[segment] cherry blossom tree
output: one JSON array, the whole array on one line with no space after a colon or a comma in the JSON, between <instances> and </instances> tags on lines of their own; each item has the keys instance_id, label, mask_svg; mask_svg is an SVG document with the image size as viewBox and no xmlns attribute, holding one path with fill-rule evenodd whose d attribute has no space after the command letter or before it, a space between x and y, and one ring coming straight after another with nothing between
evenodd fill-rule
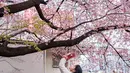
<instances>
[{"instance_id":1,"label":"cherry blossom tree","mask_svg":"<svg viewBox=\"0 0 130 73\"><path fill-rule=\"evenodd\" d=\"M52 52L60 54L64 54L68 52L74 51L78 55L76 56L84 55L86 59L80 64L83 64L85 68L86 69L90 71L98 71L98 69L106 70L111 69L118 69L123 72L128 71L130 66L130 52L129 47L130 43L129 40L130 32L129 28L130 28L129 22L130 10L130 1L128 0L46 0L48 1L41 0L37 0L19 1L15 0L17 1L14 1L10 4L5 4L5 5L1 3L0 13L1 21L0 27L1 31L0 40L0 56L11 57L17 56L24 55L40 51L50 49ZM113 56L115 59L115 61L112 60Z\"/></svg>"}]
</instances>

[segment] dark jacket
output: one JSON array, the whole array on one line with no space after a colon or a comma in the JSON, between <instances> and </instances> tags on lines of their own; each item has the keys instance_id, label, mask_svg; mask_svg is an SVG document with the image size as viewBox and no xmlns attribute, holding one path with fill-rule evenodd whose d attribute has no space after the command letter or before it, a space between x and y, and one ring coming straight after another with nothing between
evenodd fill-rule
<instances>
[{"instance_id":1,"label":"dark jacket","mask_svg":"<svg viewBox=\"0 0 130 73\"><path fill-rule=\"evenodd\" d=\"M76 72L73 73L82 73L82 69L81 69L80 65L76 65L75 70Z\"/></svg>"}]
</instances>

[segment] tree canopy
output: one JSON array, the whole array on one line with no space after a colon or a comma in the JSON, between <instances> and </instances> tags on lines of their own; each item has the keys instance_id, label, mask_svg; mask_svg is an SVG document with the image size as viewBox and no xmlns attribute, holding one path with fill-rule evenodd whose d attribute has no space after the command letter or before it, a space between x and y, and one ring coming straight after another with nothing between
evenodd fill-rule
<instances>
[{"instance_id":1,"label":"tree canopy","mask_svg":"<svg viewBox=\"0 0 130 73\"><path fill-rule=\"evenodd\" d=\"M89 57L88 61L95 62L95 60L97 61L104 62L105 60L106 65L109 64L107 60L107 56L111 55L111 54L116 56L116 55L124 62L126 66L130 67L129 61L130 59L130 52L129 48L130 42L129 43L130 37L130 29L129 31L130 25L130 20L129 22L130 16L130 1L128 0L45 0L12 0L13 1L2 0L0 3L0 31L0 56L7 57L12 57L24 55L44 50L51 49L52 49L52 51L56 53L63 54L63 52L74 51L78 54L82 54L88 57ZM98 58L94 55L98 55ZM103 59L99 58L103 56Z\"/></svg>"},{"instance_id":2,"label":"tree canopy","mask_svg":"<svg viewBox=\"0 0 130 73\"><path fill-rule=\"evenodd\" d=\"M0 39L0 56L9 57L11 57L18 56L40 51L58 47L67 47L76 46L81 52L91 48L100 48L94 45L96 43L100 45L105 48L109 47L113 48L118 55L124 60L116 48L120 48L127 49L130 44L129 39L130 34L128 33L130 32L129 27L130 27L129 22L129 1L125 0L124 1L118 0L92 0L94 1L88 0L89 1L82 0L84 1L76 0L62 0L58 1L46 0L48 1L40 0L30 0L26 1L14 1L10 4L5 4L4 5L5 1L1 2L0 14L1 20L0 28L1 32ZM104 51L106 50L104 49L100 49ZM29 36L24 36L27 35ZM103 46L106 45L108 46Z\"/></svg>"}]
</instances>

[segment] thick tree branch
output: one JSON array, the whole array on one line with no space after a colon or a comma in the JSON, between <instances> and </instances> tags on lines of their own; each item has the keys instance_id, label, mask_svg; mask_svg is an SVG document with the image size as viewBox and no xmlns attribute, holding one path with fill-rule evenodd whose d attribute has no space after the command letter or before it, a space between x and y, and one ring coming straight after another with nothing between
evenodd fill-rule
<instances>
[{"instance_id":1,"label":"thick tree branch","mask_svg":"<svg viewBox=\"0 0 130 73\"><path fill-rule=\"evenodd\" d=\"M0 8L0 17L3 17L5 13L5 11L9 13L9 14L14 13L21 12L19 11L25 10L34 6L37 4L40 4L40 1L38 0L29 0L21 3L10 5Z\"/></svg>"},{"instance_id":2,"label":"thick tree branch","mask_svg":"<svg viewBox=\"0 0 130 73\"><path fill-rule=\"evenodd\" d=\"M50 27L57 30L58 29L59 30L63 30L63 28L58 27L54 26L52 22L48 21L50 20L45 18L39 5L35 5L36 9L37 10L39 15L41 19L47 23Z\"/></svg>"},{"instance_id":3,"label":"thick tree branch","mask_svg":"<svg viewBox=\"0 0 130 73\"><path fill-rule=\"evenodd\" d=\"M3 14L8 14L20 12L20 11L25 10L34 6L35 6L38 13L41 19L47 23L48 23L49 26L54 29L63 30L63 28L58 27L54 26L52 22L50 22L48 18L47 20L43 15L42 11L39 5L40 5L40 3L44 4L48 3L43 1L45 0L29 0L21 3L10 5L0 8L0 17L3 17L5 15Z\"/></svg>"},{"instance_id":4,"label":"thick tree branch","mask_svg":"<svg viewBox=\"0 0 130 73\"><path fill-rule=\"evenodd\" d=\"M117 29L126 28L130 27L130 25L126 25L122 26L118 25L113 25L115 26L109 26L96 28L95 30L90 30L92 31L87 32L84 34L74 39L70 40L62 40L58 41L46 42L36 45L42 50L45 50L57 47L59 47L68 46L66 47L72 46L78 44L86 38L92 36L94 34L96 34L102 31L108 30L112 30ZM6 48L1 46L0 49L0 56L11 57L23 55L36 52L38 51L32 46L28 47L29 46L23 47L22 46L14 48L10 47L6 47Z\"/></svg>"}]
</instances>

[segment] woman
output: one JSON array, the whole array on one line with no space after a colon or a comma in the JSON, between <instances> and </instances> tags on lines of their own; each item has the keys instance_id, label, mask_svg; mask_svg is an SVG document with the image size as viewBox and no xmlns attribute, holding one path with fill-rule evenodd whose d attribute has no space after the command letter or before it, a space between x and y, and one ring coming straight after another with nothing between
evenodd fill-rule
<instances>
[{"instance_id":1,"label":"woman","mask_svg":"<svg viewBox=\"0 0 130 73\"><path fill-rule=\"evenodd\" d=\"M82 69L81 69L80 65L75 65L73 68L67 69L65 66L66 61L70 59L71 58L75 57L75 54L74 53L70 53L68 54L63 56L63 57L60 61L59 66L61 73L82 73Z\"/></svg>"}]
</instances>

